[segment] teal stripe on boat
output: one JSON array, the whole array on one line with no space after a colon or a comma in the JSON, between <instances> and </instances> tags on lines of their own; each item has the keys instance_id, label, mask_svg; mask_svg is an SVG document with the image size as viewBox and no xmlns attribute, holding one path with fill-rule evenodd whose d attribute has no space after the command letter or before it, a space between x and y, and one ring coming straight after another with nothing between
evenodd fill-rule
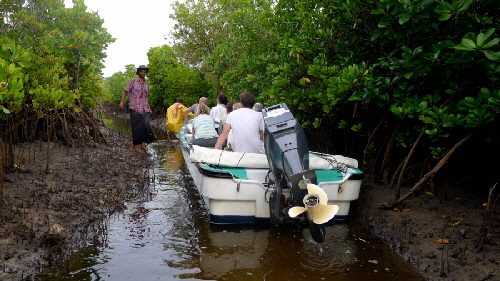
<instances>
[{"instance_id":1,"label":"teal stripe on boat","mask_svg":"<svg viewBox=\"0 0 500 281\"><path fill-rule=\"evenodd\" d=\"M202 167L205 169L216 170L222 171L226 171L232 174L234 178L245 180L248 180L248 177L245 168L234 168L220 167L214 168L216 167L212 167L206 164L202 164Z\"/></svg>"},{"instance_id":2,"label":"teal stripe on boat","mask_svg":"<svg viewBox=\"0 0 500 281\"><path fill-rule=\"evenodd\" d=\"M343 178L343 174L336 169L331 169L333 170L315 170L317 178L318 183L322 182L337 181L342 180ZM362 174L363 172L357 169L353 169L355 172L351 174Z\"/></svg>"},{"instance_id":3,"label":"teal stripe on boat","mask_svg":"<svg viewBox=\"0 0 500 281\"><path fill-rule=\"evenodd\" d=\"M318 183L325 182L334 181L338 181L343 179L343 175L338 170L334 169L332 170L315 170L317 178Z\"/></svg>"}]
</instances>

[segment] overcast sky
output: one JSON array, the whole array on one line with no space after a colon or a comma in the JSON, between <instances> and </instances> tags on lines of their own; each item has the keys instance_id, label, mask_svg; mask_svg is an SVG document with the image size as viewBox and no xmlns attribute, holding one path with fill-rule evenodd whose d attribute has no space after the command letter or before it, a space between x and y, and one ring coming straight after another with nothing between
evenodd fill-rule
<instances>
[{"instance_id":1,"label":"overcast sky","mask_svg":"<svg viewBox=\"0 0 500 281\"><path fill-rule=\"evenodd\" d=\"M88 12L98 12L99 16L105 21L103 25L116 41L109 46L106 51L107 57L104 61L105 67L103 70L104 77L108 77L116 72L125 70L125 65L133 63L136 67L142 64L147 64L147 53L150 47L160 46L170 42L164 38L167 38L173 27L174 21L168 17L173 11L170 5L176 0L84 0ZM72 7L72 0L64 0L66 7Z\"/></svg>"}]
</instances>

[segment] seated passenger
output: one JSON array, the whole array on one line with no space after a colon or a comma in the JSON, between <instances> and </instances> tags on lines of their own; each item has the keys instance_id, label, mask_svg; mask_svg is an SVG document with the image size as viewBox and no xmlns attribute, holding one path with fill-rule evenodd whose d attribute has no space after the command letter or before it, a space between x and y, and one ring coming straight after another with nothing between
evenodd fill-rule
<instances>
[{"instance_id":1,"label":"seated passenger","mask_svg":"<svg viewBox=\"0 0 500 281\"><path fill-rule=\"evenodd\" d=\"M240 109L241 107L242 109L242 106L241 102L237 102L233 104L233 111L236 110Z\"/></svg>"},{"instance_id":2,"label":"seated passenger","mask_svg":"<svg viewBox=\"0 0 500 281\"><path fill-rule=\"evenodd\" d=\"M214 118L209 115L210 110L207 106L203 104L199 104L196 112L195 117L192 121L193 133L193 139L191 140L191 144L206 147L214 147L216 143L218 138L218 134L215 128L215 122Z\"/></svg>"},{"instance_id":3,"label":"seated passenger","mask_svg":"<svg viewBox=\"0 0 500 281\"><path fill-rule=\"evenodd\" d=\"M258 112L262 112L263 108L263 104L259 103L255 103L253 107L253 111L254 110Z\"/></svg>"},{"instance_id":4,"label":"seated passenger","mask_svg":"<svg viewBox=\"0 0 500 281\"><path fill-rule=\"evenodd\" d=\"M239 95L241 105L240 109L235 110L228 115L223 131L219 137L215 146L216 149L222 149L223 144L227 139L230 131L233 132L235 146L234 151L238 152L253 153L264 153L263 133L264 129L263 117L262 113L257 112L252 109L255 103L254 97L250 92L245 92Z\"/></svg>"},{"instance_id":5,"label":"seated passenger","mask_svg":"<svg viewBox=\"0 0 500 281\"><path fill-rule=\"evenodd\" d=\"M201 104L207 105L208 101L209 100L205 97L201 97L198 104L194 104L190 107L184 110L184 123L188 123L189 119L188 113L189 115L190 113L195 114L197 111L198 105ZM208 108L208 109L210 113L210 108Z\"/></svg>"},{"instance_id":6,"label":"seated passenger","mask_svg":"<svg viewBox=\"0 0 500 281\"><path fill-rule=\"evenodd\" d=\"M226 105L226 113L222 116L220 120L220 124L218 129L218 133L221 134L223 130L224 124L226 123L227 115L233 111L233 102L228 102Z\"/></svg>"},{"instance_id":7,"label":"seated passenger","mask_svg":"<svg viewBox=\"0 0 500 281\"><path fill-rule=\"evenodd\" d=\"M216 130L218 131L220 125L221 119L226 113L226 111L227 97L223 94L219 94L216 99L217 105L210 110L210 116L214 117Z\"/></svg>"}]
</instances>

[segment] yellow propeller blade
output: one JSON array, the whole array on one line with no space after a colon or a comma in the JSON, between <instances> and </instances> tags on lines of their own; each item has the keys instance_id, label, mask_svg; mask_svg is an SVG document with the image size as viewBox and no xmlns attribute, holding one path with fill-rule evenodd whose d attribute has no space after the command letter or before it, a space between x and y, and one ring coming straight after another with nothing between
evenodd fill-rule
<instances>
[{"instance_id":1,"label":"yellow propeller blade","mask_svg":"<svg viewBox=\"0 0 500 281\"><path fill-rule=\"evenodd\" d=\"M314 223L318 224L322 224L327 222L333 218L336 214L340 208L336 205L324 205L320 204L315 207L309 208L308 209L309 213L310 211L310 216Z\"/></svg>"},{"instance_id":2,"label":"yellow propeller blade","mask_svg":"<svg viewBox=\"0 0 500 281\"><path fill-rule=\"evenodd\" d=\"M299 215L308 209L306 209L306 208L298 206L294 207L293 207L289 209L288 213L290 217L295 217Z\"/></svg>"}]
</instances>

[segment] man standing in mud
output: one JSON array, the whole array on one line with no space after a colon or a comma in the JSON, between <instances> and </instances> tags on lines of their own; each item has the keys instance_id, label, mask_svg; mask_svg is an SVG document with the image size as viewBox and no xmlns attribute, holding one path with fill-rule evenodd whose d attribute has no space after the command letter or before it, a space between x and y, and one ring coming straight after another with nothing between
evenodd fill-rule
<instances>
[{"instance_id":1,"label":"man standing in mud","mask_svg":"<svg viewBox=\"0 0 500 281\"><path fill-rule=\"evenodd\" d=\"M120 110L124 108L124 100L128 93L129 97L129 108L132 132L133 146L130 152L142 152L142 150L147 150L146 144L148 144L156 140L153 130L150 123L150 116L151 110L149 106L147 98L150 93L148 84L145 79L147 73L149 68L141 64L137 69L136 74L139 76L130 80L127 85L122 95L119 106Z\"/></svg>"}]
</instances>

